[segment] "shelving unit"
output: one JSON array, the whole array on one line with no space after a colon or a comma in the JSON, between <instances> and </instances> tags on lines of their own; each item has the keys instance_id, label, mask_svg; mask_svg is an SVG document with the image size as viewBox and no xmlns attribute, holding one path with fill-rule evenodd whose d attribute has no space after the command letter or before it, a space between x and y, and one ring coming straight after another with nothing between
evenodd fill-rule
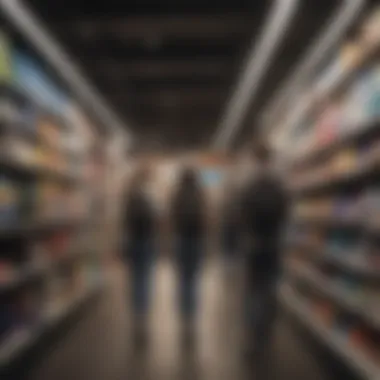
<instances>
[{"instance_id":1,"label":"shelving unit","mask_svg":"<svg viewBox=\"0 0 380 380\"><path fill-rule=\"evenodd\" d=\"M359 29L354 43L350 41L344 43L340 51L345 52L348 46L355 53L349 62L343 53L330 65L339 72L328 86L329 68L311 86L316 95L298 129L300 145L298 156L291 159L289 177L290 187L294 197L293 213L288 232L285 281L280 296L285 305L309 331L359 376L366 379L380 379L380 139L380 8L375 8Z\"/></svg>"},{"instance_id":2,"label":"shelving unit","mask_svg":"<svg viewBox=\"0 0 380 380\"><path fill-rule=\"evenodd\" d=\"M300 300L291 288L283 287L280 292L280 296L283 303L299 320L304 326L308 329L324 344L333 352L341 358L347 365L351 367L354 372L366 379L378 379L380 375L378 366L369 360L356 349L347 345L345 340L339 335L334 333L329 329L312 314L305 303Z\"/></svg>"},{"instance_id":3,"label":"shelving unit","mask_svg":"<svg viewBox=\"0 0 380 380\"><path fill-rule=\"evenodd\" d=\"M0 246L0 376L16 361L35 346L93 296L99 293L104 284L100 247L104 246L96 239L103 216L99 206L104 202L105 162L99 159L102 155L102 150L95 138L87 140L81 130L89 127L90 123L70 95L47 75L38 57L30 55L0 32ZM80 124L73 114L74 110L85 123ZM96 219L99 225L93 225Z\"/></svg>"},{"instance_id":4,"label":"shelving unit","mask_svg":"<svg viewBox=\"0 0 380 380\"><path fill-rule=\"evenodd\" d=\"M80 293L66 303L60 305L53 310L47 311L42 323L38 327L21 330L17 330L8 335L3 341L0 347L0 367L4 367L14 360L23 352L31 348L41 339L55 327L79 308L87 300L101 290L102 284L93 282L95 283L89 285Z\"/></svg>"}]
</instances>

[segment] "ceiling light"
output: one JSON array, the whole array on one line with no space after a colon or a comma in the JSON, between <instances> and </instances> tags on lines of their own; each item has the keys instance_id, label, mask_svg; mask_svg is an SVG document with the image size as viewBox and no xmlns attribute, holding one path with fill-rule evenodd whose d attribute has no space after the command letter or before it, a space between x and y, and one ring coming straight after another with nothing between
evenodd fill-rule
<instances>
[{"instance_id":1,"label":"ceiling light","mask_svg":"<svg viewBox=\"0 0 380 380\"><path fill-rule=\"evenodd\" d=\"M299 0L277 0L271 10L261 35L258 39L258 43L255 42L251 49L244 69L240 77L234 92L227 106L226 111L222 118L220 125L214 138L214 146L218 149L226 149L236 134L246 114L249 105L256 94L262 79L270 64L277 47L280 43L286 34L286 31L299 3Z\"/></svg>"}]
</instances>

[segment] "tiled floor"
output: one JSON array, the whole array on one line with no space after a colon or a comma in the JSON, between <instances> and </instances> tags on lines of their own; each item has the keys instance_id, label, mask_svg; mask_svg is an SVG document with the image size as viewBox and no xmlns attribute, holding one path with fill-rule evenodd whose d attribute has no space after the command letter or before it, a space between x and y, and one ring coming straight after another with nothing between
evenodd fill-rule
<instances>
[{"instance_id":1,"label":"tiled floor","mask_svg":"<svg viewBox=\"0 0 380 380\"><path fill-rule=\"evenodd\" d=\"M169 259L163 259L157 264L153 286L154 293L150 325L150 341L146 350L137 354L132 346L130 317L127 308L128 293L123 268L119 265L111 271L109 288L99 302L68 333L45 358L39 367L35 369L28 380L122 380L127 379L158 380L162 379L221 380L227 379L236 380L255 379L252 368L242 357L239 342L239 326L238 311L240 286L233 273L227 276L220 262L214 258L210 258L204 266L200 283L201 302L196 349L191 353L181 351L178 336L179 329L175 308L175 273ZM270 378L279 379L297 379L320 380L327 379L311 355L280 315L276 329L275 343L270 364Z\"/></svg>"}]
</instances>

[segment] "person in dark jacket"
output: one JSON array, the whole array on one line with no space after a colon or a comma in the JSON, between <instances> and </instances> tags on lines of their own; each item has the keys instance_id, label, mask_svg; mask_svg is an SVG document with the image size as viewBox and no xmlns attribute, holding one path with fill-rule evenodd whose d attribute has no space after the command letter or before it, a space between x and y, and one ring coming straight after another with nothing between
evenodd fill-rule
<instances>
[{"instance_id":1,"label":"person in dark jacket","mask_svg":"<svg viewBox=\"0 0 380 380\"><path fill-rule=\"evenodd\" d=\"M125 205L123 226L124 239L126 243L124 247L124 253L126 261L129 265L130 269L132 299L132 309L134 313L136 338L138 344L143 344L146 340L146 319L149 306L150 284L151 271L154 259L154 245L155 215L153 206L150 197L148 196L146 187L149 176L149 169L145 166L138 168L131 181L125 200Z\"/></svg>"},{"instance_id":2,"label":"person in dark jacket","mask_svg":"<svg viewBox=\"0 0 380 380\"><path fill-rule=\"evenodd\" d=\"M247 296L246 301L249 333L248 352L256 351L260 352L270 340L271 333L273 328L276 308L276 286L281 270L281 239L286 220L288 205L288 198L284 185L279 177L273 172L271 152L267 146L261 144L254 147L252 157L257 170L248 181L243 191L241 206L241 215L244 234L246 238L246 262Z\"/></svg>"},{"instance_id":3,"label":"person in dark jacket","mask_svg":"<svg viewBox=\"0 0 380 380\"><path fill-rule=\"evenodd\" d=\"M197 281L201 259L205 241L205 198L195 170L189 167L180 174L178 187L172 199L172 218L173 226L176 242L176 260L178 269L179 285L179 302L183 325L183 336L185 344L191 344L193 335L194 323L194 319L197 308Z\"/></svg>"},{"instance_id":4,"label":"person in dark jacket","mask_svg":"<svg viewBox=\"0 0 380 380\"><path fill-rule=\"evenodd\" d=\"M224 190L224 198L221 207L221 218L220 229L222 250L228 266L232 264L236 256L239 245L239 233L240 229L239 222L238 198L238 191L228 182Z\"/></svg>"}]
</instances>

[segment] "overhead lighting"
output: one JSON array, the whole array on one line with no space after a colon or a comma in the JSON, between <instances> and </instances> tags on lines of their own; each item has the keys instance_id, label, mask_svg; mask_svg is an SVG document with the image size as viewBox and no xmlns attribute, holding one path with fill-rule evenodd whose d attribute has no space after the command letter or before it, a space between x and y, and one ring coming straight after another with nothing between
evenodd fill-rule
<instances>
[{"instance_id":1,"label":"overhead lighting","mask_svg":"<svg viewBox=\"0 0 380 380\"><path fill-rule=\"evenodd\" d=\"M263 113L261 126L266 130L275 124L276 118L283 117L282 110L286 108L294 108L289 106L289 100L294 102L294 97L310 77L321 61L326 55L339 41L352 23L354 19L358 16L361 9L365 5L365 0L345 0L331 19L327 26L317 38L307 51L304 57L295 68L284 86L278 91L273 100L268 106ZM288 128L291 124L287 123Z\"/></svg>"},{"instance_id":2,"label":"overhead lighting","mask_svg":"<svg viewBox=\"0 0 380 380\"><path fill-rule=\"evenodd\" d=\"M284 37L291 20L299 3L299 0L277 0L274 4L269 14L268 18L261 35L258 40L258 44L254 43L251 49L244 69L240 77L234 92L227 105L226 111L222 118L221 122L213 141L213 145L217 149L225 150L234 138L251 102L256 94L259 86L264 75L270 64L277 47Z\"/></svg>"}]
</instances>

